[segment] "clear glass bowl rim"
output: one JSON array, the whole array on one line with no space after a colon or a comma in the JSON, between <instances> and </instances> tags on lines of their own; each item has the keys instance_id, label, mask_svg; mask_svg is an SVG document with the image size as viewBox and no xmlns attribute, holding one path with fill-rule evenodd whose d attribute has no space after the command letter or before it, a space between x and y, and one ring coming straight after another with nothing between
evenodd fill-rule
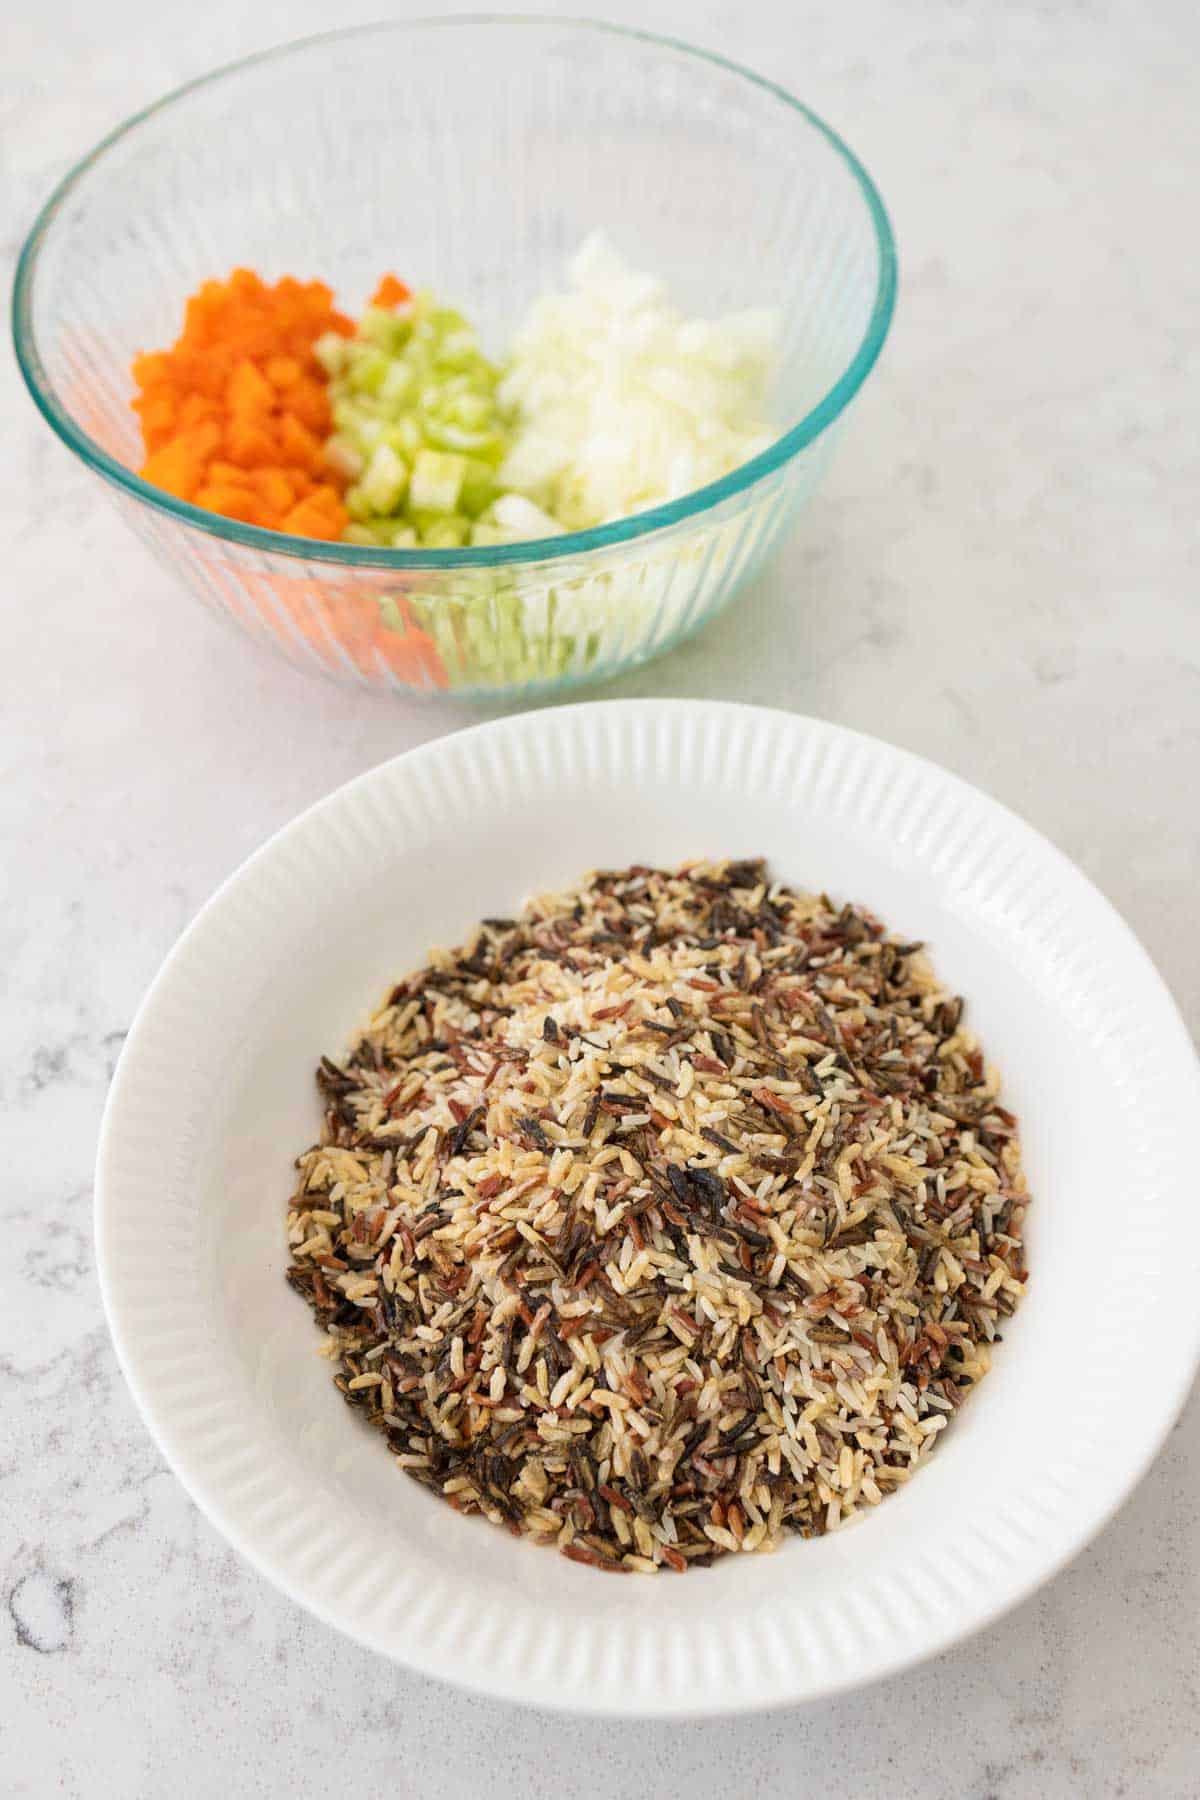
<instances>
[{"instance_id":1,"label":"clear glass bowl rim","mask_svg":"<svg viewBox=\"0 0 1200 1800\"><path fill-rule=\"evenodd\" d=\"M897 285L896 248L889 218L874 182L850 147L822 118L782 86L721 55L673 37L588 18L530 14L455 14L371 23L308 36L246 56L185 83L131 116L106 135L58 184L35 219L18 259L12 297L12 333L17 362L35 404L55 432L88 466L138 500L192 528L254 550L308 561L382 570L477 568L557 560L632 541L696 517L748 488L793 458L836 420L860 388L880 354L892 321ZM871 313L862 339L845 370L811 410L758 455L725 476L666 504L602 526L519 543L449 549L400 550L302 538L229 519L168 495L113 458L79 426L57 396L38 351L33 320L33 293L40 251L56 217L79 182L117 142L188 95L264 62L281 59L321 43L435 28L524 28L532 26L596 32L673 51L713 65L752 84L800 115L824 136L852 173L870 215L879 251L879 273Z\"/></svg>"}]
</instances>

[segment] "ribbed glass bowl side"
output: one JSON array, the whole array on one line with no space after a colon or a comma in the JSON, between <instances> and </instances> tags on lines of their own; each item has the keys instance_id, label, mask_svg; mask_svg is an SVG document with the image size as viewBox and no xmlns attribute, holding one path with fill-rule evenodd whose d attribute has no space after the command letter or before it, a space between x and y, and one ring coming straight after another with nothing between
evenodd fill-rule
<instances>
[{"instance_id":1,"label":"ribbed glass bowl side","mask_svg":"<svg viewBox=\"0 0 1200 1800\"><path fill-rule=\"evenodd\" d=\"M38 222L21 262L14 309L18 356L37 403L67 444L118 490L135 529L204 602L299 663L371 685L485 695L541 691L610 673L652 655L713 615L761 563L824 469L833 427L873 363L889 322L895 276L889 230L871 182L839 140L789 96L721 60L660 39L577 21L463 18L368 27L286 47L192 84L112 135L57 192ZM635 265L658 273L686 312L704 316L755 304L777 307L784 324L775 400L783 435L753 464L648 515L524 550L408 553L310 545L209 516L144 487L129 368L137 351L173 341L184 297L208 277L248 264L265 275L327 275L353 312L389 264L452 299L478 320L498 354L533 297L561 283L569 253L599 227Z\"/></svg>"},{"instance_id":2,"label":"ribbed glass bowl side","mask_svg":"<svg viewBox=\"0 0 1200 1800\"><path fill-rule=\"evenodd\" d=\"M347 683L469 698L543 694L599 680L646 661L686 637L722 610L763 565L828 460L834 432L755 486L700 517L627 544L566 558L488 569L348 569L322 562L272 556L191 528L118 492L120 510L157 559L214 612L299 666ZM181 555L182 533L191 541Z\"/></svg>"}]
</instances>

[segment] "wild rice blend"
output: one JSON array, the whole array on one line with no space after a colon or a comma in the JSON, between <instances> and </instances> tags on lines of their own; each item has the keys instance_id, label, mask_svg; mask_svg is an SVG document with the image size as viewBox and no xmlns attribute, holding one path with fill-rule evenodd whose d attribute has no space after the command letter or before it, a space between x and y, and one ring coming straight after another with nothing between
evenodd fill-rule
<instances>
[{"instance_id":1,"label":"wild rice blend","mask_svg":"<svg viewBox=\"0 0 1200 1800\"><path fill-rule=\"evenodd\" d=\"M471 942L400 982L341 1068L325 1058L316 1076L328 1104L323 1141L303 1154L288 1218L292 1282L325 1325L339 1389L385 1435L399 1465L453 1505L558 1546L569 1557L605 1570L684 1570L724 1552L770 1548L784 1531L822 1534L905 1483L989 1364L989 1344L1023 1292L1022 1224L1027 1204L1015 1120L917 944L895 943L869 914L771 883L761 861L596 873L575 890L535 900L518 920L486 919Z\"/></svg>"}]
</instances>

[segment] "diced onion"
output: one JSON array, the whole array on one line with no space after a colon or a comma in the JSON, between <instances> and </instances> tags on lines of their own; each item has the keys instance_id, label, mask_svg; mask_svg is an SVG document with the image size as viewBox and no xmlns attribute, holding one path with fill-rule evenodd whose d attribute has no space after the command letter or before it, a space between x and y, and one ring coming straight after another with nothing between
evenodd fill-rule
<instances>
[{"instance_id":1,"label":"diced onion","mask_svg":"<svg viewBox=\"0 0 1200 1800\"><path fill-rule=\"evenodd\" d=\"M720 477L768 446L776 434L766 419L766 394L778 338L778 317L766 309L736 313L719 320L687 320L667 298L662 283L627 266L601 235L591 236L570 265L568 290L537 299L515 340L500 389L500 401L516 418L516 437L498 472L501 485L528 494L569 529L588 528L667 502Z\"/></svg>"}]
</instances>

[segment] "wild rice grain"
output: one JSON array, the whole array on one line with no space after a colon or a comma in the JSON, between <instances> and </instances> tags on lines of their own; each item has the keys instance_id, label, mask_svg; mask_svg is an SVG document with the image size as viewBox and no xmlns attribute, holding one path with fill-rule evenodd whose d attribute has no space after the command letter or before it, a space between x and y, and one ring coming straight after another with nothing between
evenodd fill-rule
<instances>
[{"instance_id":1,"label":"wild rice grain","mask_svg":"<svg viewBox=\"0 0 1200 1800\"><path fill-rule=\"evenodd\" d=\"M298 1157L299 1182L288 1208L289 1282L315 1310L343 1397L384 1433L400 1467L462 1511L476 1511L603 1571L684 1570L724 1553L772 1548L785 1531L814 1536L879 1503L918 1467L988 1365L997 1325L1023 1293L1026 1195L1016 1125L962 1020L962 1001L940 987L918 945L890 941L872 915L772 883L760 861L598 872L567 893L536 899L517 920L485 920L470 942L399 982L341 1066L323 1057L316 1077L327 1107L322 1140Z\"/></svg>"}]
</instances>

